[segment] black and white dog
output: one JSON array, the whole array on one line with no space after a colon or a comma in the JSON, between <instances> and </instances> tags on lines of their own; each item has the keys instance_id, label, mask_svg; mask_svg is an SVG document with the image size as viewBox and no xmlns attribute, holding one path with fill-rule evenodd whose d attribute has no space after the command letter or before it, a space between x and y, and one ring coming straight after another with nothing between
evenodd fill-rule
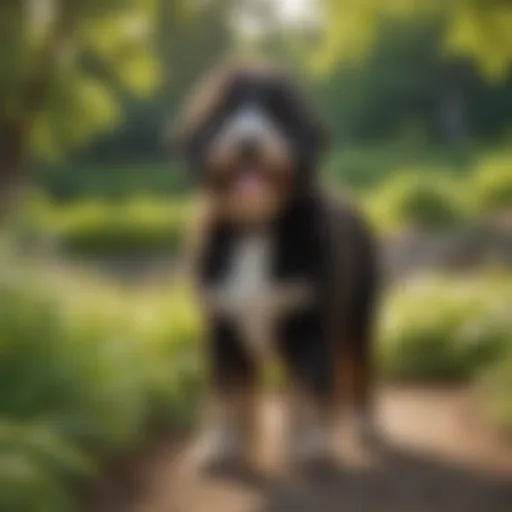
<instances>
[{"instance_id":1,"label":"black and white dog","mask_svg":"<svg viewBox=\"0 0 512 512\"><path fill-rule=\"evenodd\" d=\"M284 73L267 63L230 64L213 72L192 95L174 133L176 146L197 178L206 206L194 228L193 257L195 274L208 328L207 344L216 414L215 427L211 432L207 453L213 460L242 455L253 442L255 399L259 370L267 355L275 355L283 362L293 390L290 400L293 421L292 454L305 461L330 455L329 442L332 422L342 395L348 398L363 426L370 422L371 396L371 335L377 286L376 265L372 238L358 215L343 201L330 199L320 188L317 175L317 164L326 143L324 130L305 100Z\"/></svg>"}]
</instances>

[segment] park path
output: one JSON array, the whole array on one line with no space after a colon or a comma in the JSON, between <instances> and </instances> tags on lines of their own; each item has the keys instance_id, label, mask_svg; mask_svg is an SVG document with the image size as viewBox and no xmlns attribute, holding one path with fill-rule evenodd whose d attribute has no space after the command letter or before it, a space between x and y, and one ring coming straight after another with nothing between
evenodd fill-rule
<instances>
[{"instance_id":1,"label":"park path","mask_svg":"<svg viewBox=\"0 0 512 512\"><path fill-rule=\"evenodd\" d=\"M284 433L278 398L268 398L263 405L264 427L261 465L254 472L208 475L198 471L194 461L194 443L170 441L159 443L132 463L121 464L87 502L86 512L376 512L512 512L512 444L495 433L480 418L472 394L465 390L409 388L381 390L378 402L379 420L384 440L381 447L368 451L358 448L347 430L340 432L340 467L318 479L283 470L278 456Z\"/></svg>"}]
</instances>

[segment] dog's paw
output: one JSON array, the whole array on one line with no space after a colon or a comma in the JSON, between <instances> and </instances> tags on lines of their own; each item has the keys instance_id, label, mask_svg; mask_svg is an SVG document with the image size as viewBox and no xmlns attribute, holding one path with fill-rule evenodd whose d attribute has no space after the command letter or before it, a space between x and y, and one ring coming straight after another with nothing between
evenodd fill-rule
<instances>
[{"instance_id":1,"label":"dog's paw","mask_svg":"<svg viewBox=\"0 0 512 512\"><path fill-rule=\"evenodd\" d=\"M372 447L379 444L380 438L380 433L375 421L374 417L370 414L358 412L354 412L350 418L349 423L352 433L357 440L365 446Z\"/></svg>"},{"instance_id":2,"label":"dog's paw","mask_svg":"<svg viewBox=\"0 0 512 512\"><path fill-rule=\"evenodd\" d=\"M237 463L243 459L243 443L239 433L231 429L217 428L206 433L199 441L198 454L200 465L202 468L207 470L220 469Z\"/></svg>"},{"instance_id":3,"label":"dog's paw","mask_svg":"<svg viewBox=\"0 0 512 512\"><path fill-rule=\"evenodd\" d=\"M291 461L296 465L303 466L314 466L327 464L331 464L333 460L333 452L332 437L328 428L318 426L312 426L301 430L295 435L290 448Z\"/></svg>"}]
</instances>

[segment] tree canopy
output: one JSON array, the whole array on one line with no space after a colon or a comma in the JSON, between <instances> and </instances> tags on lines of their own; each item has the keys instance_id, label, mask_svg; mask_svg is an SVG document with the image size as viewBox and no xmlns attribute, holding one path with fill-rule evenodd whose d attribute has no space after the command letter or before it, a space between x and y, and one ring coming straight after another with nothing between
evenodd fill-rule
<instances>
[{"instance_id":1,"label":"tree canopy","mask_svg":"<svg viewBox=\"0 0 512 512\"><path fill-rule=\"evenodd\" d=\"M485 75L492 79L504 78L510 72L510 62L512 58L512 3L500 0L386 0L323 0L325 29L322 34L322 42L314 64L320 69L331 67L337 62L361 58L368 54L375 45L380 27L388 20L398 20L404 23L411 22L437 20L442 28L439 41L447 55L465 56L471 58Z\"/></svg>"},{"instance_id":2,"label":"tree canopy","mask_svg":"<svg viewBox=\"0 0 512 512\"><path fill-rule=\"evenodd\" d=\"M78 146L86 146L82 158L161 158L163 130L194 81L217 60L240 49L260 52L289 63L307 79L307 83L339 140L386 137L415 126L419 133L456 141L474 133L478 137L503 131L512 113L512 94L509 87L512 52L512 3L499 0L327 0L312 2L299 18L286 17L278 0L4 0L0 5L0 141L0 165L2 176L19 173L29 155L45 159L58 157Z\"/></svg>"}]
</instances>

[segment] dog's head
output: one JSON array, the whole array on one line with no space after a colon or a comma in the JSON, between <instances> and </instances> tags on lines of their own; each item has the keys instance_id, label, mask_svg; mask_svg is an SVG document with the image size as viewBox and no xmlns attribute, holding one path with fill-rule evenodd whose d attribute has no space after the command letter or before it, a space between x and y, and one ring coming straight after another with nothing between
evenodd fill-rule
<instances>
[{"instance_id":1,"label":"dog's head","mask_svg":"<svg viewBox=\"0 0 512 512\"><path fill-rule=\"evenodd\" d=\"M248 64L231 64L216 70L200 83L187 102L174 134L174 145L197 175L200 185L216 203L218 211L234 222L259 222L271 219L293 196L309 186L316 163L325 143L325 133L321 124L291 80L283 72L268 64L252 63Z\"/></svg>"}]
</instances>

